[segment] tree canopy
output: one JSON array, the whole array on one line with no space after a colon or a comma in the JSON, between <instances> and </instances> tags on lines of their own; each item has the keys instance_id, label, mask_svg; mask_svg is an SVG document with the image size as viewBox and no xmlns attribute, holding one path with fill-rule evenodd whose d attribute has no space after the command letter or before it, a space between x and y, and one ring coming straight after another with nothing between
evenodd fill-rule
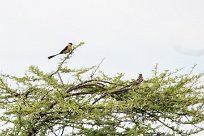
<instances>
[{"instance_id":1,"label":"tree canopy","mask_svg":"<svg viewBox=\"0 0 204 136\"><path fill-rule=\"evenodd\" d=\"M203 73L194 74L193 69L186 74L180 69L172 71L166 70L160 73L156 65L153 70L151 78L143 79L139 77L135 79L124 79L124 74L120 73L113 77L109 76L100 70L100 64L89 68L70 68L69 63L71 57L77 48L85 43L79 43L74 49L59 62L56 70L49 72L42 71L37 66L30 66L23 76L20 77L2 73L0 76L0 126L0 135L11 136L18 135L20 136L51 135L59 136L74 135L126 135L188 135L195 134L204 130L202 126L204 119L204 87L202 81Z\"/></svg>"}]
</instances>

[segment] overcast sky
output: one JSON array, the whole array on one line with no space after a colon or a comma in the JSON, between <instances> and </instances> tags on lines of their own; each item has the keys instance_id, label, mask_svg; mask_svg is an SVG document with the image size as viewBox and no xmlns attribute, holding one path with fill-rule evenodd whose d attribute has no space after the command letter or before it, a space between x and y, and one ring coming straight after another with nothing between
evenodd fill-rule
<instances>
[{"instance_id":1,"label":"overcast sky","mask_svg":"<svg viewBox=\"0 0 204 136\"><path fill-rule=\"evenodd\" d=\"M85 67L97 64L105 57L101 69L110 74L114 74L118 72L126 73L127 77L136 77L139 73L143 73L148 78L154 65L158 62L160 69L172 69L184 67L189 68L195 64L198 64L197 71L204 71L204 1L202 0L110 0L20 0L0 0L0 72L20 74L31 65L35 65L47 71L53 70L60 58L59 56L50 60L47 59L48 56L59 52L69 42L77 44L83 40L86 44L76 52L70 62L73 67Z\"/></svg>"}]
</instances>

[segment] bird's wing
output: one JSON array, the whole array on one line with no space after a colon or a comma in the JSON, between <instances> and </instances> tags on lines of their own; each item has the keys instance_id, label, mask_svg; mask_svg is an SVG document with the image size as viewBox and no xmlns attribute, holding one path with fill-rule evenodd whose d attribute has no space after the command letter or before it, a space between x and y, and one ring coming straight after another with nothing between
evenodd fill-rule
<instances>
[{"instance_id":1,"label":"bird's wing","mask_svg":"<svg viewBox=\"0 0 204 136\"><path fill-rule=\"evenodd\" d=\"M62 54L67 50L68 46L67 46L58 54Z\"/></svg>"}]
</instances>

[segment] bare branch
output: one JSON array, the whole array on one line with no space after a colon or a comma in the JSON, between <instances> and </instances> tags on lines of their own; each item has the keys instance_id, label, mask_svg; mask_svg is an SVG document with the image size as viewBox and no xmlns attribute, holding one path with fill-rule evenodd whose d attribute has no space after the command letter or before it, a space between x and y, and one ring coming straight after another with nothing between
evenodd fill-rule
<instances>
[{"instance_id":1,"label":"bare branch","mask_svg":"<svg viewBox=\"0 0 204 136\"><path fill-rule=\"evenodd\" d=\"M63 81L59 72L57 72L58 75L62 85L64 86L64 85Z\"/></svg>"}]
</instances>

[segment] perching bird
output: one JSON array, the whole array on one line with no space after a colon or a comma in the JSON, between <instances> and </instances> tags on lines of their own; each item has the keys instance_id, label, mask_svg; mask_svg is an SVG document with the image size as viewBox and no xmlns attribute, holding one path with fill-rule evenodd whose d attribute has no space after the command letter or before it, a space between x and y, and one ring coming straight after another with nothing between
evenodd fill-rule
<instances>
[{"instance_id":1,"label":"perching bird","mask_svg":"<svg viewBox=\"0 0 204 136\"><path fill-rule=\"evenodd\" d=\"M140 73L137 79L134 83L134 85L139 85L142 81L143 83L144 78L143 80L143 75L141 74Z\"/></svg>"},{"instance_id":2,"label":"perching bird","mask_svg":"<svg viewBox=\"0 0 204 136\"><path fill-rule=\"evenodd\" d=\"M63 54L70 53L72 51L73 45L72 43L68 43L68 45L59 53L48 57L48 59L50 59L58 55Z\"/></svg>"}]
</instances>

